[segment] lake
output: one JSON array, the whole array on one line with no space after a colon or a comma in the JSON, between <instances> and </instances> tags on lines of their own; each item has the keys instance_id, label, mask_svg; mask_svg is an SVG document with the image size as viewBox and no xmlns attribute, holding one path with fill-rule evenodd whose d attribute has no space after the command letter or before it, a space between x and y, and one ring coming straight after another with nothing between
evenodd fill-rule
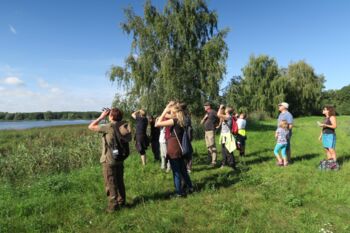
<instances>
[{"instance_id":1,"label":"lake","mask_svg":"<svg viewBox=\"0 0 350 233\"><path fill-rule=\"evenodd\" d=\"M51 120L49 121L41 120L39 121L0 121L0 130L5 130L16 129L14 130L26 129L42 127L59 126L65 125L88 124L92 121L90 120Z\"/></svg>"}]
</instances>

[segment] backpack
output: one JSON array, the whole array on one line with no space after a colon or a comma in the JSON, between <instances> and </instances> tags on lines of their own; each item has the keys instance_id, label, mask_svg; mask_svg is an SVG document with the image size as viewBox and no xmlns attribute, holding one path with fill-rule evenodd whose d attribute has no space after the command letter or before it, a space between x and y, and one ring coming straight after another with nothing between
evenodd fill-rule
<instances>
[{"instance_id":1,"label":"backpack","mask_svg":"<svg viewBox=\"0 0 350 233\"><path fill-rule=\"evenodd\" d=\"M182 141L180 142L175 130L176 129L173 129L178 143L180 147L182 153L182 157L188 157L193 153L193 149L188 135L186 130L184 130L183 137L182 136Z\"/></svg>"},{"instance_id":2,"label":"backpack","mask_svg":"<svg viewBox=\"0 0 350 233\"><path fill-rule=\"evenodd\" d=\"M237 120L235 116L232 116L232 121L231 132L232 134L237 135L238 133L238 129Z\"/></svg>"},{"instance_id":3,"label":"backpack","mask_svg":"<svg viewBox=\"0 0 350 233\"><path fill-rule=\"evenodd\" d=\"M320 161L319 168L321 170L339 170L339 166L338 162L337 162L332 159L330 160L324 160Z\"/></svg>"},{"instance_id":4,"label":"backpack","mask_svg":"<svg viewBox=\"0 0 350 233\"><path fill-rule=\"evenodd\" d=\"M194 140L193 139L193 130L192 126L191 119L187 114L184 119L185 123L185 130L190 141Z\"/></svg>"},{"instance_id":5,"label":"backpack","mask_svg":"<svg viewBox=\"0 0 350 233\"><path fill-rule=\"evenodd\" d=\"M132 139L131 130L129 123L124 121L116 122L115 126L112 126L114 131L115 139L114 143L112 145L112 156L114 160L119 161L123 161L129 156L130 152L129 143Z\"/></svg>"},{"instance_id":6,"label":"backpack","mask_svg":"<svg viewBox=\"0 0 350 233\"><path fill-rule=\"evenodd\" d=\"M193 149L191 144L189 136L186 130L185 129L183 136L181 145L182 147L182 153L184 157L189 156L193 153Z\"/></svg>"}]
</instances>

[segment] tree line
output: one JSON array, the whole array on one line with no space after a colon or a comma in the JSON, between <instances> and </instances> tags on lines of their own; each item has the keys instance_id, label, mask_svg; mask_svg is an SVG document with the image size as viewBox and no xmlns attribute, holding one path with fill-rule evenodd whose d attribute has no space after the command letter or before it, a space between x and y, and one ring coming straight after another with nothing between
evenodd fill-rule
<instances>
[{"instance_id":1,"label":"tree line","mask_svg":"<svg viewBox=\"0 0 350 233\"><path fill-rule=\"evenodd\" d=\"M91 111L85 112L54 112L49 111L45 112L41 112L23 113L17 112L19 113L0 112L0 120L6 121L19 120L71 120L84 119L88 120L97 118L100 114L100 112Z\"/></svg>"},{"instance_id":2,"label":"tree line","mask_svg":"<svg viewBox=\"0 0 350 233\"><path fill-rule=\"evenodd\" d=\"M242 76L234 76L222 91L220 86L226 71L226 61L228 53L228 49L225 39L229 29L218 29L218 14L214 11L209 9L205 0L168 0L162 12L153 6L150 0L147 0L144 6L144 15L140 16L135 14L132 8L125 9L125 22L121 23L122 30L132 37L130 54L125 60L124 66L112 66L108 73L110 80L123 86L125 91L123 95L117 94L113 102L113 106L120 106L125 112L131 112L135 109L142 108L146 109L152 114L158 114L168 101L172 99L188 103L192 114L201 115L203 111L202 104L208 100L215 104L225 103L234 107L238 111L251 112L260 112L274 117L277 113L277 103L284 101L290 103L290 110L295 116L320 114L322 105L327 104L335 105L339 114L349 114L349 86L345 87L340 90L324 91L325 77L321 74L316 74L312 66L303 61L293 62L287 68L279 67L276 60L266 55L251 56L246 66L242 67Z\"/></svg>"}]
</instances>

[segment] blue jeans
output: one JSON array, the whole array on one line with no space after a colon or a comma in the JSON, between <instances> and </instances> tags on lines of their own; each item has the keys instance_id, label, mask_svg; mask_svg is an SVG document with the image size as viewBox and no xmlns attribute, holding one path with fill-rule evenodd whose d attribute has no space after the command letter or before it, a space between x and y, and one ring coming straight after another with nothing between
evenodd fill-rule
<instances>
[{"instance_id":1,"label":"blue jeans","mask_svg":"<svg viewBox=\"0 0 350 233\"><path fill-rule=\"evenodd\" d=\"M188 174L184 160L184 159L180 158L182 159L170 159L170 164L172 169L174 182L175 187L177 195L184 195L185 193L181 186L181 180L183 179L187 188L193 188L191 180Z\"/></svg>"}]
</instances>

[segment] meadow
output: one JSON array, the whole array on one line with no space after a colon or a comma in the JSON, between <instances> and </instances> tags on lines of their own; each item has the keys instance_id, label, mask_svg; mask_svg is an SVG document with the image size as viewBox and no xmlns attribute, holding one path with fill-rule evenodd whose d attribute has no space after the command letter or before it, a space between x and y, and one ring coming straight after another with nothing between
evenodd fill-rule
<instances>
[{"instance_id":1,"label":"meadow","mask_svg":"<svg viewBox=\"0 0 350 233\"><path fill-rule=\"evenodd\" d=\"M98 134L89 132L86 126L66 126L16 131L0 131L0 232L166 232L304 232L350 232L350 143L350 116L338 117L337 146L338 161L341 165L340 171L319 171L318 162L326 157L318 138L320 131L315 122L321 117L296 118L292 141L292 151L293 163L287 167L277 167L273 157L275 120L248 123L247 155L241 159L237 156L239 171L233 171L229 168L211 168L206 161L207 153L203 140L197 140L193 144L195 150L193 171L191 176L196 191L185 198L173 198L174 189L171 173L162 172L158 163L153 160L152 151L147 151L149 162L144 169L140 165L139 156L133 152L125 163L125 179L127 194L127 207L113 214L107 214L105 210L107 202L103 186L102 172L99 163L101 140ZM220 146L219 153L221 159Z\"/></svg>"}]
</instances>

